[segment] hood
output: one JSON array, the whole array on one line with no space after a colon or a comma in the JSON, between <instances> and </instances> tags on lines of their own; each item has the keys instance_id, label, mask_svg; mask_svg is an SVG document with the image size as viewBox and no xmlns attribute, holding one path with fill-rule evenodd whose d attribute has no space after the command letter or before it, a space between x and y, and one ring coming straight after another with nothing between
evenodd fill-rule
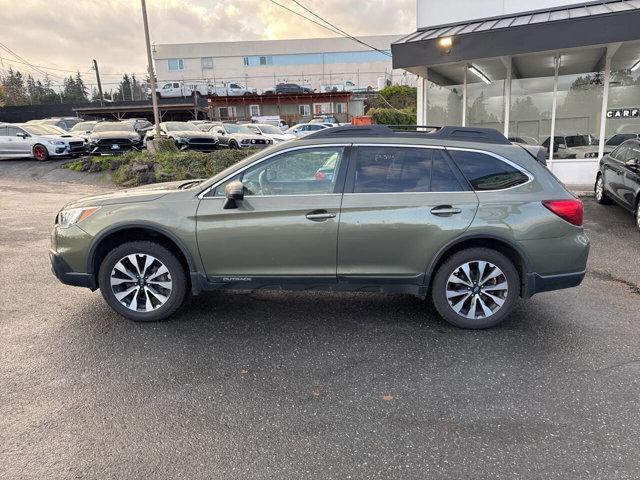
<instances>
[{"instance_id":1,"label":"hood","mask_svg":"<svg viewBox=\"0 0 640 480\"><path fill-rule=\"evenodd\" d=\"M262 135L250 134L236 133L234 133L229 135L233 137L240 140L247 139L251 140L254 139L258 140L259 139L265 139L266 137Z\"/></svg>"},{"instance_id":2,"label":"hood","mask_svg":"<svg viewBox=\"0 0 640 480\"><path fill-rule=\"evenodd\" d=\"M267 134L263 136L276 140L283 141L294 139L296 138L296 136L292 134Z\"/></svg>"},{"instance_id":3,"label":"hood","mask_svg":"<svg viewBox=\"0 0 640 480\"><path fill-rule=\"evenodd\" d=\"M172 131L168 133L170 136L175 137L194 138L198 138L217 139L217 136L213 133L201 131L187 130L185 131Z\"/></svg>"},{"instance_id":4,"label":"hood","mask_svg":"<svg viewBox=\"0 0 640 480\"><path fill-rule=\"evenodd\" d=\"M139 135L134 131L107 131L105 132L92 132L88 137L92 140L109 139L132 139L139 138Z\"/></svg>"},{"instance_id":5,"label":"hood","mask_svg":"<svg viewBox=\"0 0 640 480\"><path fill-rule=\"evenodd\" d=\"M155 200L163 196L180 190L182 186L187 186L200 180L183 180L179 181L153 184L127 189L92 196L84 197L78 200L65 205L64 209L88 206L100 206L139 202L145 202Z\"/></svg>"},{"instance_id":6,"label":"hood","mask_svg":"<svg viewBox=\"0 0 640 480\"><path fill-rule=\"evenodd\" d=\"M83 138L77 135L73 135L69 134L65 135L49 134L51 135L39 135L42 137L52 140L63 140L68 142L71 141L77 141L84 142Z\"/></svg>"}]
</instances>

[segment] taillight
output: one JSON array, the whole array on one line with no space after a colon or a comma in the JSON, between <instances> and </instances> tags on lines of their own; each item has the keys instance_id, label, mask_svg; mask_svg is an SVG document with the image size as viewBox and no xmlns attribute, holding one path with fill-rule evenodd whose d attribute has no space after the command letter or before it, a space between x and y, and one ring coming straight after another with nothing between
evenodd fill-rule
<instances>
[{"instance_id":1,"label":"taillight","mask_svg":"<svg viewBox=\"0 0 640 480\"><path fill-rule=\"evenodd\" d=\"M546 200L542 201L543 205L552 212L570 223L577 226L581 226L583 222L583 202L578 199L572 199L570 200Z\"/></svg>"}]
</instances>

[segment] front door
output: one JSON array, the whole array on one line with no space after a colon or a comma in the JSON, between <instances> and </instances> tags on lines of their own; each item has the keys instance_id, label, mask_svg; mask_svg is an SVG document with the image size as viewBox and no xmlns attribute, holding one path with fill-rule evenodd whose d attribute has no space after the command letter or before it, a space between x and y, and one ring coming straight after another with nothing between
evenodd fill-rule
<instances>
[{"instance_id":1,"label":"front door","mask_svg":"<svg viewBox=\"0 0 640 480\"><path fill-rule=\"evenodd\" d=\"M626 155L629 149L627 144L623 144L608 156L605 156L603 165L604 167L604 181L607 188L616 199L626 204L624 197L624 163Z\"/></svg>"},{"instance_id":2,"label":"front door","mask_svg":"<svg viewBox=\"0 0 640 480\"><path fill-rule=\"evenodd\" d=\"M444 151L440 149L394 146L359 146L352 155L341 212L338 252L338 276L352 283L377 283L387 281L402 283L421 284L424 274L431 259L443 246L466 230L473 220L479 201L474 191L468 191L459 173L455 173Z\"/></svg>"},{"instance_id":3,"label":"front door","mask_svg":"<svg viewBox=\"0 0 640 480\"><path fill-rule=\"evenodd\" d=\"M296 148L268 157L226 181L201 200L197 214L197 239L202 261L210 282L238 282L257 283L263 277L296 278L321 277L330 282L336 282L336 251L342 187L340 178L344 178L345 161L345 146L315 146L310 148ZM234 180L243 181L245 191L244 199L237 202L237 209L224 209L224 186Z\"/></svg>"},{"instance_id":4,"label":"front door","mask_svg":"<svg viewBox=\"0 0 640 480\"><path fill-rule=\"evenodd\" d=\"M626 153L623 171L624 169L624 177L623 181L624 185L622 196L625 203L630 209L635 209L636 205L636 193L640 185L640 143L634 142L629 142L629 147Z\"/></svg>"}]
</instances>

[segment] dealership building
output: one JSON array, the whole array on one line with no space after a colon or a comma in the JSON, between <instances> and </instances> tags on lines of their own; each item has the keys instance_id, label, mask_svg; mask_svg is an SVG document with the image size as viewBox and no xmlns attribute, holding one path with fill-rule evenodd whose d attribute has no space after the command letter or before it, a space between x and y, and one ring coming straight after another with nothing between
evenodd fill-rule
<instances>
[{"instance_id":1,"label":"dealership building","mask_svg":"<svg viewBox=\"0 0 640 480\"><path fill-rule=\"evenodd\" d=\"M610 138L619 133L640 134L640 0L612 0L592 2L561 0L460 0L451 3L437 0L417 0L417 30L394 42L392 48L394 69L403 69L418 76L418 123L424 125L451 125L495 127L508 136L548 145L550 151L549 166L566 184L590 184L594 183L599 157L616 142ZM593 144L586 149L582 143L588 140Z\"/></svg>"},{"instance_id":2,"label":"dealership building","mask_svg":"<svg viewBox=\"0 0 640 480\"><path fill-rule=\"evenodd\" d=\"M156 44L153 51L156 72L159 82L176 81L217 83L236 82L255 88L260 92L272 89L279 83L296 83L320 92L321 86L352 84L355 89L376 89L386 83L400 83L413 84L415 77L402 69L393 70L390 49L391 43L399 39L401 35L359 37L370 47L346 38L326 38L173 44Z\"/></svg>"}]
</instances>

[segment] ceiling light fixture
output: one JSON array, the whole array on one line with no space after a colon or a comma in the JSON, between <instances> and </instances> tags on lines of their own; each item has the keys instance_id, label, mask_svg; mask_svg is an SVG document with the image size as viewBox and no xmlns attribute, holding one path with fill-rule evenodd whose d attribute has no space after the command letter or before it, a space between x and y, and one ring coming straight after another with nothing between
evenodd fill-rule
<instances>
[{"instance_id":1,"label":"ceiling light fixture","mask_svg":"<svg viewBox=\"0 0 640 480\"><path fill-rule=\"evenodd\" d=\"M452 37L443 37L439 39L438 44L439 42L440 47L445 48L451 48L453 41Z\"/></svg>"},{"instance_id":2,"label":"ceiling light fixture","mask_svg":"<svg viewBox=\"0 0 640 480\"><path fill-rule=\"evenodd\" d=\"M491 80L483 73L473 65L469 65L468 67L468 71L472 73L485 83L487 84L491 84Z\"/></svg>"}]
</instances>

